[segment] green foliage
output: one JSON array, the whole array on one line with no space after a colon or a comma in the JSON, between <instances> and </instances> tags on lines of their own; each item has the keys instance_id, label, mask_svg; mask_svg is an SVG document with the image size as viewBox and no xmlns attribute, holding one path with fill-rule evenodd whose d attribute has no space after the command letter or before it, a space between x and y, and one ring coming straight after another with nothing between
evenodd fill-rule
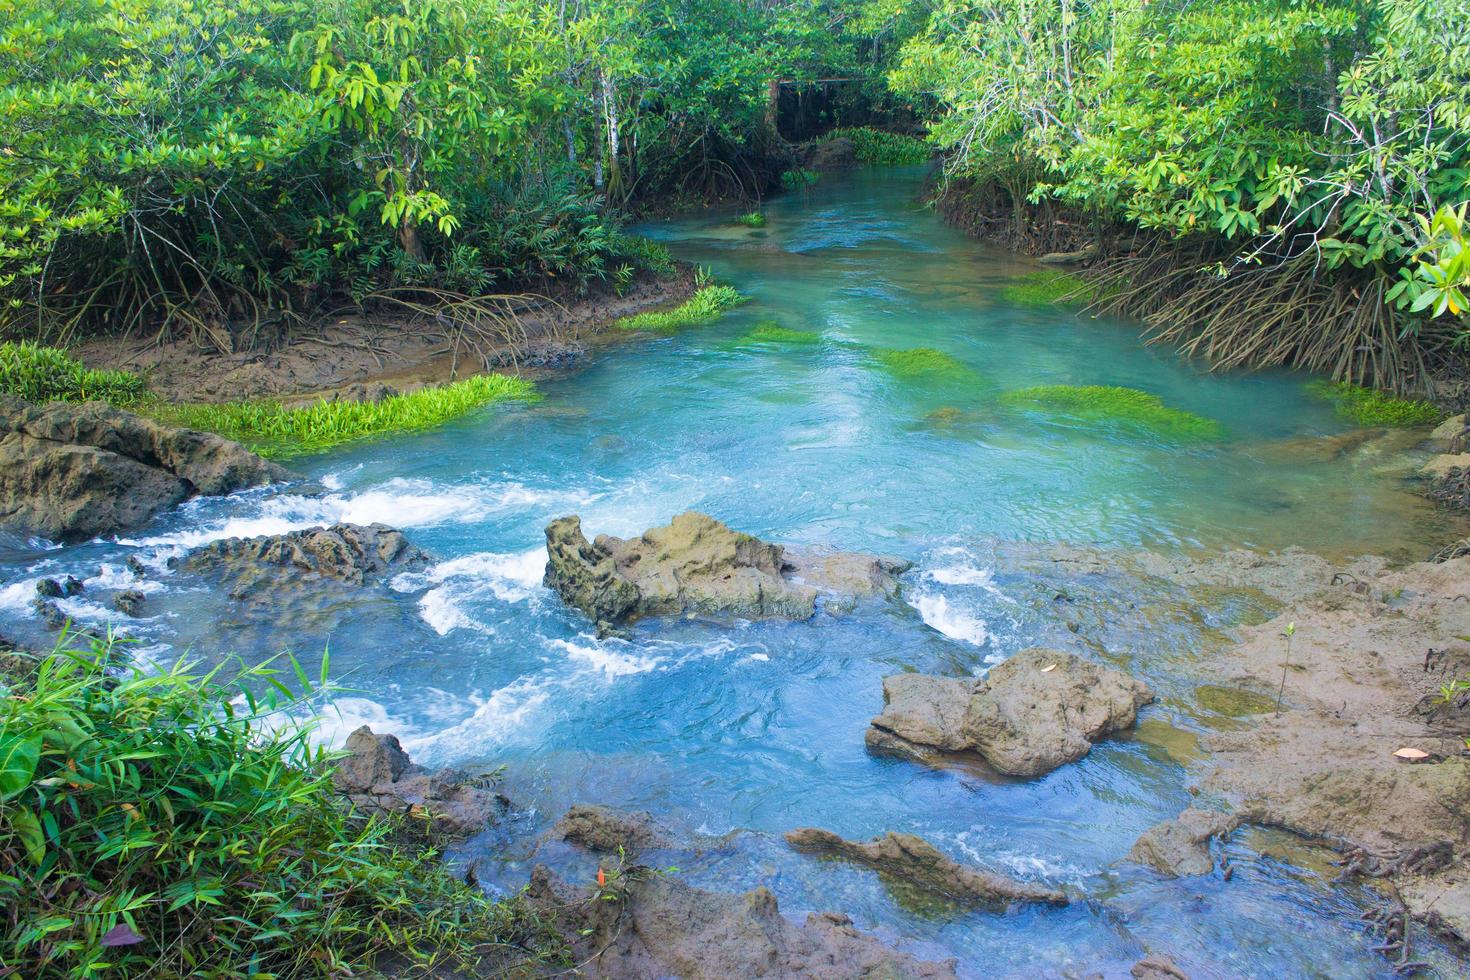
<instances>
[{"instance_id":1,"label":"green foliage","mask_svg":"<svg viewBox=\"0 0 1470 980\"><path fill-rule=\"evenodd\" d=\"M1443 418L1444 412L1428 401L1401 398L1378 390L1341 382L1317 380L1305 386L1308 393L1333 404L1339 416L1360 425L1369 426L1408 427L1432 424Z\"/></svg>"},{"instance_id":2,"label":"green foliage","mask_svg":"<svg viewBox=\"0 0 1470 980\"><path fill-rule=\"evenodd\" d=\"M772 320L768 320L756 324L752 330L742 339L747 342L788 345L814 345L822 342L822 337L820 333L787 328Z\"/></svg>"},{"instance_id":3,"label":"green foliage","mask_svg":"<svg viewBox=\"0 0 1470 980\"><path fill-rule=\"evenodd\" d=\"M635 265L661 277L672 276L676 270L676 264L667 246L661 243L646 238L619 233L614 240L611 249L614 256L632 261Z\"/></svg>"},{"instance_id":4,"label":"green foliage","mask_svg":"<svg viewBox=\"0 0 1470 980\"><path fill-rule=\"evenodd\" d=\"M821 178L818 172L803 168L795 168L782 172L781 181L786 190L799 190L807 188L814 184Z\"/></svg>"},{"instance_id":5,"label":"green foliage","mask_svg":"<svg viewBox=\"0 0 1470 980\"><path fill-rule=\"evenodd\" d=\"M211 431L241 443L266 457L281 458L322 451L345 443L371 437L433 428L477 408L508 400L529 401L539 397L532 381L498 374L488 374L385 398L380 401L320 401L292 409L271 401L157 406L153 413L174 424Z\"/></svg>"},{"instance_id":6,"label":"green foliage","mask_svg":"<svg viewBox=\"0 0 1470 980\"><path fill-rule=\"evenodd\" d=\"M291 723L317 685L294 662L198 673L185 663L162 669L129 665L110 639L68 650L66 640L0 698L0 960L17 975L40 980L96 976L343 976L369 967L381 953L405 958L421 969L469 967L490 944L525 941L528 918L517 900L497 905L452 877L434 852L394 821L361 818L340 803L330 783L330 755L310 744L308 729Z\"/></svg>"},{"instance_id":7,"label":"green foliage","mask_svg":"<svg viewBox=\"0 0 1470 980\"><path fill-rule=\"evenodd\" d=\"M709 285L699 289L690 299L672 309L646 312L622 318L614 324L619 329L659 332L672 332L686 327L698 325L712 321L725 312L746 301L745 297L732 287L723 285Z\"/></svg>"},{"instance_id":8,"label":"green foliage","mask_svg":"<svg viewBox=\"0 0 1470 980\"><path fill-rule=\"evenodd\" d=\"M767 222L766 216L760 212L752 212L747 214L739 215L734 219L735 223L741 225L752 228L761 228L765 226Z\"/></svg>"},{"instance_id":9,"label":"green foliage","mask_svg":"<svg viewBox=\"0 0 1470 980\"><path fill-rule=\"evenodd\" d=\"M129 372L88 369L61 350L26 342L0 344L0 392L17 396L32 402L104 400L118 405L130 405L142 395L145 387L141 378Z\"/></svg>"},{"instance_id":10,"label":"green foliage","mask_svg":"<svg viewBox=\"0 0 1470 980\"><path fill-rule=\"evenodd\" d=\"M940 376L960 376L973 373L970 369L949 354L930 348L884 350L877 353L878 362L897 378L909 380Z\"/></svg>"},{"instance_id":11,"label":"green foliage","mask_svg":"<svg viewBox=\"0 0 1470 980\"><path fill-rule=\"evenodd\" d=\"M1131 388L1112 386L1048 385L1008 391L1001 396L1001 403L1015 407L1040 409L1083 421L1128 427L1167 439L1183 441L1217 441L1226 438L1226 429L1217 421L1166 406L1158 396Z\"/></svg>"},{"instance_id":12,"label":"green foliage","mask_svg":"<svg viewBox=\"0 0 1470 980\"><path fill-rule=\"evenodd\" d=\"M869 127L849 127L832 130L827 138L842 138L853 142L856 157L860 162L878 165L915 165L927 163L933 157L933 150L924 141L908 135L880 130Z\"/></svg>"},{"instance_id":13,"label":"green foliage","mask_svg":"<svg viewBox=\"0 0 1470 980\"><path fill-rule=\"evenodd\" d=\"M1000 288L999 294L1004 301L1015 305L1045 307L1063 303L1084 303L1091 292L1089 285L1079 277L1065 272L1039 271L1022 276Z\"/></svg>"}]
</instances>

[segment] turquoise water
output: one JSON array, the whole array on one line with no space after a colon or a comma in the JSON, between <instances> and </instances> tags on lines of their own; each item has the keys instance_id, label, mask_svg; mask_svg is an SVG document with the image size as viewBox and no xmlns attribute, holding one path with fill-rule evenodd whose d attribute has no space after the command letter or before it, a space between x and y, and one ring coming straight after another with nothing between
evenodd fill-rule
<instances>
[{"instance_id":1,"label":"turquoise water","mask_svg":"<svg viewBox=\"0 0 1470 980\"><path fill-rule=\"evenodd\" d=\"M1390 975L1358 921L1363 895L1329 885L1331 870L1285 838L1247 834L1231 845L1236 874L1170 882L1120 862L1136 835L1191 802L1177 746L1211 723L1192 708L1190 663L1259 609L1248 594L1192 597L1163 583L1100 575L1069 582L1022 560L1051 542L1170 551L1301 545L1339 555L1371 551L1418 559L1464 528L1405 489L1399 455L1313 456L1313 444L1345 428L1288 373L1216 376L1139 342L1137 326L1008 303L1001 290L1035 266L961 238L918 205L919 174L891 170L823 181L811 193L770 202L765 229L745 229L713 215L645 229L750 296L752 302L707 328L598 349L574 375L544 382L542 404L489 410L438 431L333 452L299 467L326 488L310 498L270 490L190 504L127 539L49 550L10 541L0 573L0 632L42 637L26 605L38 575L77 572L89 590L63 607L84 622L101 623L128 554L152 565L145 619L125 624L143 657L262 655L289 645L310 665L330 643L335 674L352 689L325 720L324 738L339 738L362 721L399 734L420 762L506 767L504 791L521 807L514 821L456 851L500 890L525 882L538 834L571 803L588 801L649 810L699 849L668 855L693 882L716 889L770 886L788 913L834 908L923 956L958 956L971 976L1122 975L1146 948L1170 954L1195 977ZM540 586L543 525L558 515L579 512L589 533L633 534L691 507L773 540L902 554L916 562L902 601L799 624L644 623L623 639L601 639ZM901 670L971 673L1035 643L1102 654L1146 677L1163 695L1138 736L1106 742L1083 761L1029 783L869 756L862 732L881 706L880 677ZM398 578L391 589L295 611L243 611L166 562L201 541L340 521L393 523L439 560L428 572ZM916 832L965 861L1069 887L1088 898L1064 909L992 913L902 906L872 874L788 852L780 833L808 824L863 838L891 829ZM1182 442L1135 428L1009 408L1003 392L1043 383L1135 386L1226 427L1220 442ZM892 370L883 351L936 348L954 363L912 376ZM818 335L809 344L756 343L747 335L763 320ZM591 872L572 855L550 853L575 873Z\"/></svg>"}]
</instances>

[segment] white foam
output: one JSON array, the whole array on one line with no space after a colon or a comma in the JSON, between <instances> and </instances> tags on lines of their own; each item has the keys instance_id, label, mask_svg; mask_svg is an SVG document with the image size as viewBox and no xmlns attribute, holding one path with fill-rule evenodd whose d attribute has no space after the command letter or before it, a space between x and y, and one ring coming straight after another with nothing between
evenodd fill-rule
<instances>
[{"instance_id":1,"label":"white foam","mask_svg":"<svg viewBox=\"0 0 1470 980\"><path fill-rule=\"evenodd\" d=\"M618 677L646 673L656 668L662 662L662 658L645 656L623 650L618 647L632 648L632 644L614 640L598 640L583 635L581 643L564 640L552 640L550 645L563 651L570 660L584 664L596 671L600 672L609 680Z\"/></svg>"},{"instance_id":2,"label":"white foam","mask_svg":"<svg viewBox=\"0 0 1470 980\"><path fill-rule=\"evenodd\" d=\"M414 736L416 732L406 721L393 715L380 703L366 698L356 697L337 697L321 713L314 718L315 726L312 736L312 743L334 747L340 747L351 733L363 725L368 725L378 734L395 734L401 739Z\"/></svg>"},{"instance_id":3,"label":"white foam","mask_svg":"<svg viewBox=\"0 0 1470 980\"><path fill-rule=\"evenodd\" d=\"M455 591L447 587L438 587L428 591L419 600L418 605L420 616L438 635L443 636L456 629L471 629L483 631L483 627L472 618L463 608Z\"/></svg>"},{"instance_id":4,"label":"white foam","mask_svg":"<svg viewBox=\"0 0 1470 980\"><path fill-rule=\"evenodd\" d=\"M484 698L472 696L471 700L476 706L471 714L456 724L436 732L411 735L407 738L400 737L404 747L420 761L425 763L437 758L451 758L468 748L481 753L485 744L502 742L529 719L549 698L545 679L522 677Z\"/></svg>"},{"instance_id":5,"label":"white foam","mask_svg":"<svg viewBox=\"0 0 1470 980\"><path fill-rule=\"evenodd\" d=\"M408 592L429 589L419 600L420 615L428 625L442 636L455 629L473 629L490 632L466 611L464 604L488 592L497 600L509 603L524 602L536 595L544 571L545 552L542 548L514 554L476 553L438 563L423 571L402 573L391 580L390 585L395 591Z\"/></svg>"},{"instance_id":6,"label":"white foam","mask_svg":"<svg viewBox=\"0 0 1470 980\"><path fill-rule=\"evenodd\" d=\"M19 580L0 588L0 608L21 612L29 612L32 601L37 597L36 584L41 579L38 577Z\"/></svg>"},{"instance_id":7,"label":"white foam","mask_svg":"<svg viewBox=\"0 0 1470 980\"><path fill-rule=\"evenodd\" d=\"M83 580L85 589L131 590L148 594L152 594L164 591L166 587L163 583L150 579L138 577L123 564L111 564L103 563L97 574Z\"/></svg>"},{"instance_id":8,"label":"white foam","mask_svg":"<svg viewBox=\"0 0 1470 980\"><path fill-rule=\"evenodd\" d=\"M953 607L945 596L934 594L918 594L910 601L925 623L946 636L976 646L983 646L989 638L989 632L985 621L961 609Z\"/></svg>"}]
</instances>

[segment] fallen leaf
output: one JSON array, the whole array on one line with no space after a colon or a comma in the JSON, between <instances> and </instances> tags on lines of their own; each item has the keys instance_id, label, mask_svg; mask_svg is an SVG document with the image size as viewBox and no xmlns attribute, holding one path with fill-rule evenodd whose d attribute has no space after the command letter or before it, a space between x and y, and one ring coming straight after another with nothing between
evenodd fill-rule
<instances>
[{"instance_id":1,"label":"fallen leaf","mask_svg":"<svg viewBox=\"0 0 1470 980\"><path fill-rule=\"evenodd\" d=\"M1050 665L1041 669L1042 673L1053 671L1059 664L1054 663Z\"/></svg>"},{"instance_id":2,"label":"fallen leaf","mask_svg":"<svg viewBox=\"0 0 1470 980\"><path fill-rule=\"evenodd\" d=\"M1430 757L1430 753L1424 751L1413 747L1401 747L1392 754L1397 758L1416 761L1426 759Z\"/></svg>"},{"instance_id":3,"label":"fallen leaf","mask_svg":"<svg viewBox=\"0 0 1470 980\"><path fill-rule=\"evenodd\" d=\"M120 924L107 932L100 941L102 947L115 947L133 945L144 941L143 937L126 924Z\"/></svg>"}]
</instances>

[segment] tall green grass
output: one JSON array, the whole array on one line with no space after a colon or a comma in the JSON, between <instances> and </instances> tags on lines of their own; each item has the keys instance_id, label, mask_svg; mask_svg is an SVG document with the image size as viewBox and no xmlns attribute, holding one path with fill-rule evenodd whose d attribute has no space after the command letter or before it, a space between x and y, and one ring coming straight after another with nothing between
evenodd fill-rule
<instances>
[{"instance_id":1,"label":"tall green grass","mask_svg":"<svg viewBox=\"0 0 1470 980\"><path fill-rule=\"evenodd\" d=\"M617 320L615 326L620 329L659 332L672 332L679 329L712 321L727 311L747 300L733 287L722 285L713 285L701 288L688 300L673 309L645 312Z\"/></svg>"},{"instance_id":2,"label":"tall green grass","mask_svg":"<svg viewBox=\"0 0 1470 980\"><path fill-rule=\"evenodd\" d=\"M1001 404L1025 408L1035 408L1081 420L1115 426L1120 425L1172 440L1187 441L1217 441L1226 438L1226 429L1217 421L1165 405L1158 396L1135 389L1112 386L1086 386L1050 385L1015 390L1002 394Z\"/></svg>"},{"instance_id":3,"label":"tall green grass","mask_svg":"<svg viewBox=\"0 0 1470 980\"><path fill-rule=\"evenodd\" d=\"M845 138L853 143L856 157L860 162L883 165L913 165L925 163L934 156L933 149L923 141L912 136L866 127L844 127L829 132L828 138Z\"/></svg>"},{"instance_id":4,"label":"tall green grass","mask_svg":"<svg viewBox=\"0 0 1470 980\"><path fill-rule=\"evenodd\" d=\"M520 901L496 903L452 877L425 840L399 818L365 817L344 806L331 787L331 756L311 744L308 728L287 724L325 680L309 679L295 662L201 673L184 664L150 672L128 664L111 641L90 641L73 650L63 644L20 676L0 677L0 964L28 980L92 977L339 977L360 975L385 953L418 975L479 966L487 950L549 941Z\"/></svg>"},{"instance_id":5,"label":"tall green grass","mask_svg":"<svg viewBox=\"0 0 1470 980\"><path fill-rule=\"evenodd\" d=\"M320 451L352 441L394 433L430 429L475 409L507 400L532 401L539 397L533 382L500 374L477 375L441 386L389 397L377 402L323 401L292 408L270 401L155 406L152 413L170 423L213 432L241 443L265 457L282 458Z\"/></svg>"},{"instance_id":6,"label":"tall green grass","mask_svg":"<svg viewBox=\"0 0 1470 980\"><path fill-rule=\"evenodd\" d=\"M129 372L89 369L62 350L29 342L0 343L0 392L17 396L33 402L103 400L119 405L131 405L143 395L146 386L141 378Z\"/></svg>"},{"instance_id":7,"label":"tall green grass","mask_svg":"<svg viewBox=\"0 0 1470 980\"><path fill-rule=\"evenodd\" d=\"M1330 402L1340 417L1363 426L1407 427L1432 424L1439 421L1446 414L1429 401L1400 398L1381 391L1344 382L1317 380L1306 385L1306 391L1314 397Z\"/></svg>"}]
</instances>

